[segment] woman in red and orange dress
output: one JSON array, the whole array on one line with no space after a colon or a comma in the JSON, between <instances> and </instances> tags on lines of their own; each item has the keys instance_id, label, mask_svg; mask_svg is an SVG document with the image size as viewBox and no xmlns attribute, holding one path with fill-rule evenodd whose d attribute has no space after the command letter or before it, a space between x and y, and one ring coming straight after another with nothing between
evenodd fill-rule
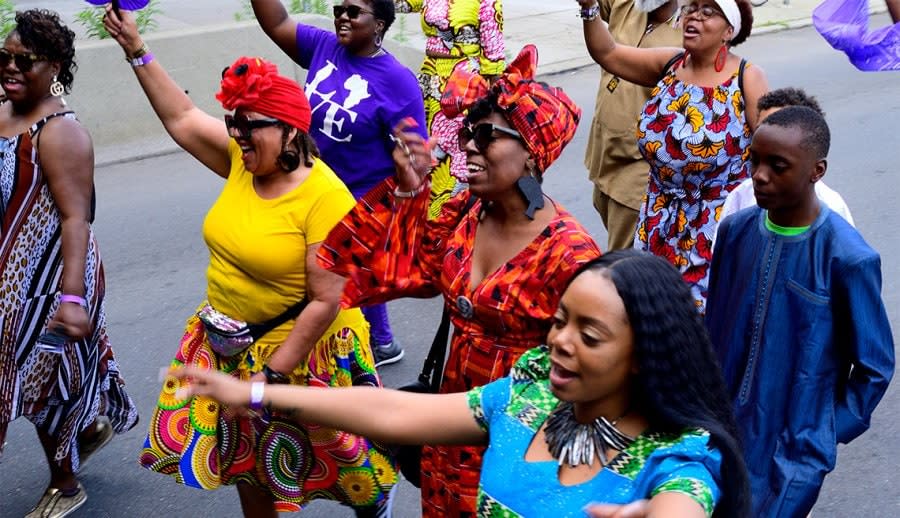
<instances>
[{"instance_id":1,"label":"woman in red and orange dress","mask_svg":"<svg viewBox=\"0 0 900 518\"><path fill-rule=\"evenodd\" d=\"M318 260L326 268L349 278L343 297L344 306L372 304L402 297L429 297L443 294L455 329L443 378L441 393L464 391L505 376L520 355L543 342L563 288L579 265L601 254L586 230L564 208L541 192L539 179L573 137L581 112L562 91L533 81L538 56L534 47L528 45L491 87L483 77L463 71L455 72L441 101L446 116L453 117L468 110L458 141L466 155L469 187L447 202L436 220L428 220L430 156L428 143L401 123L394 135L400 142L394 154L398 172L368 193L331 233L319 251ZM474 515L483 447L425 447L422 464L423 516Z\"/></svg>"}]
</instances>

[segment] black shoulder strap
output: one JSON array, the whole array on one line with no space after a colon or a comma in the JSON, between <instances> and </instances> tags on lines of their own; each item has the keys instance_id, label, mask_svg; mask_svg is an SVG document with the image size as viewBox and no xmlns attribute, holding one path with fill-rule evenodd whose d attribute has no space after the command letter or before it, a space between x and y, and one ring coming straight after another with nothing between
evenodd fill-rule
<instances>
[{"instance_id":1,"label":"black shoulder strap","mask_svg":"<svg viewBox=\"0 0 900 518\"><path fill-rule=\"evenodd\" d=\"M738 87L743 96L744 86L744 74L747 63L746 59L742 59L739 66L738 75Z\"/></svg>"},{"instance_id":2,"label":"black shoulder strap","mask_svg":"<svg viewBox=\"0 0 900 518\"><path fill-rule=\"evenodd\" d=\"M672 67L678 62L683 59L686 53L684 52L680 52L671 58L665 65L659 78L660 81L667 75Z\"/></svg>"},{"instance_id":3,"label":"black shoulder strap","mask_svg":"<svg viewBox=\"0 0 900 518\"><path fill-rule=\"evenodd\" d=\"M443 305L442 317L435 335L430 349L418 378L420 382L430 387L431 392L437 393L441 384L445 357L449 339L450 325L450 315L449 304L446 300ZM471 194L460 214L463 218L471 209L477 200L476 196Z\"/></svg>"},{"instance_id":4,"label":"black shoulder strap","mask_svg":"<svg viewBox=\"0 0 900 518\"><path fill-rule=\"evenodd\" d=\"M286 322L297 317L308 304L308 299L305 297L286 309L283 313L261 324L248 324L248 331L255 341L274 329Z\"/></svg>"}]
</instances>

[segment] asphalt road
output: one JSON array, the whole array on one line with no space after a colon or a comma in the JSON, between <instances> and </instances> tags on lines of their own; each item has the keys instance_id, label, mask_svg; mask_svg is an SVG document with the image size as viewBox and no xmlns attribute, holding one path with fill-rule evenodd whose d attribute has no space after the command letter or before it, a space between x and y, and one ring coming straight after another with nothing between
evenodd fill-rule
<instances>
[{"instance_id":1,"label":"asphalt road","mask_svg":"<svg viewBox=\"0 0 900 518\"><path fill-rule=\"evenodd\" d=\"M141 470L135 463L158 391L158 371L168 363L177 346L184 320L203 297L206 254L200 232L201 221L222 182L183 153L102 168L96 172L99 201L96 229L107 266L109 330L130 391L142 412L143 422L96 455L81 476L90 498L76 517L238 516L237 494L230 489L210 493L184 488L167 478ZM827 183L844 196L863 235L883 255L884 295L894 329L900 331L900 274L900 236L891 221L895 221L898 171L894 158L898 144L897 123L900 118L900 77L897 73L862 74L851 67L843 56L829 49L811 29L767 35L743 45L738 51L766 69L772 86L803 86L818 97L827 113L834 137ZM840 451L837 470L828 477L814 514L815 518L857 516L900 516L900 492L897 488L893 452L900 451L900 393L894 384L880 405L869 432ZM0 517L22 517L39 497L47 482L47 474L34 432L25 419L11 424L8 447L0 463ZM391 320L408 353L402 362L381 370L387 386L397 386L415 378L438 320L440 306L434 301L403 300L391 304ZM586 119L573 142L547 176L546 191L583 221L600 243L605 243L605 233L591 206L591 191L582 162L588 126ZM544 78L564 88L590 117L597 84L597 68ZM398 518L419 515L417 493L405 483L395 508ZM352 513L329 503L315 503L306 515L335 518Z\"/></svg>"}]
</instances>

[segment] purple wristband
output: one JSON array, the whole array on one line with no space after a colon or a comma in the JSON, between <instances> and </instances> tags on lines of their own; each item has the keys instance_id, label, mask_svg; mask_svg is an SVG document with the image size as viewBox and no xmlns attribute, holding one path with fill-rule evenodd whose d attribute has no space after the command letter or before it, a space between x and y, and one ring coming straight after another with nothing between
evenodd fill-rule
<instances>
[{"instance_id":1,"label":"purple wristband","mask_svg":"<svg viewBox=\"0 0 900 518\"><path fill-rule=\"evenodd\" d=\"M153 61L154 57L153 52L147 52L140 57L132 58L129 63L134 67L138 67L146 65Z\"/></svg>"},{"instance_id":2,"label":"purple wristband","mask_svg":"<svg viewBox=\"0 0 900 518\"><path fill-rule=\"evenodd\" d=\"M250 401L249 406L250 410L259 411L263 409L263 403L265 383L263 382L252 382L251 385Z\"/></svg>"},{"instance_id":3,"label":"purple wristband","mask_svg":"<svg viewBox=\"0 0 900 518\"><path fill-rule=\"evenodd\" d=\"M74 303L79 305L86 309L87 309L87 302L85 298L80 296L68 294L61 294L59 298L60 303Z\"/></svg>"}]
</instances>

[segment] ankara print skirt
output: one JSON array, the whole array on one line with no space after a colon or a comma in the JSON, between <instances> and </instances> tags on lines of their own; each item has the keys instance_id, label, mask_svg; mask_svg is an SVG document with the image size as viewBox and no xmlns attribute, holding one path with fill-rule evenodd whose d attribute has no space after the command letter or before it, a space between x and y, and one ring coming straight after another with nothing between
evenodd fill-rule
<instances>
[{"instance_id":1,"label":"ankara print skirt","mask_svg":"<svg viewBox=\"0 0 900 518\"><path fill-rule=\"evenodd\" d=\"M398 480L396 466L387 448L358 435L295 421L286 415L274 413L259 417L233 414L217 402L207 397L176 398L179 381L169 376L164 383L140 459L141 465L150 470L169 475L184 485L209 490L243 481L273 494L278 512L296 512L313 499L324 498L355 507L367 507L379 504ZM380 387L368 339L368 330L347 327L320 339L309 358L308 364L295 370L290 376L293 384L318 387L365 386ZM261 369L267 357L253 365L249 351L233 358L218 357L208 345L202 325L195 316L188 320L185 334L172 366L192 365L221 371L245 379Z\"/></svg>"}]
</instances>

